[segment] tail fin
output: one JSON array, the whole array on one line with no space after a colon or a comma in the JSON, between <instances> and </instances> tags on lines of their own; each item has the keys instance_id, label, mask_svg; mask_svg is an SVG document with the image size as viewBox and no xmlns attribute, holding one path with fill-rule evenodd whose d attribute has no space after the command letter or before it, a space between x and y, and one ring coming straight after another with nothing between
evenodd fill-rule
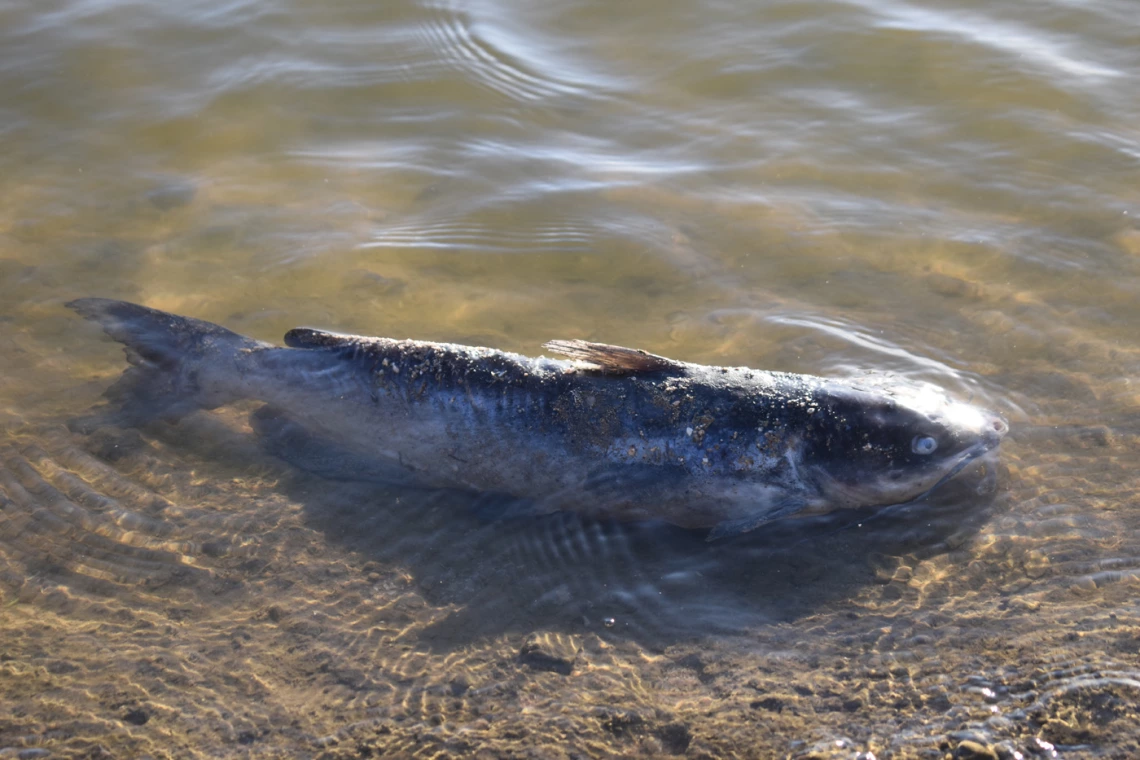
<instances>
[{"instance_id":1,"label":"tail fin","mask_svg":"<svg viewBox=\"0 0 1140 760\"><path fill-rule=\"evenodd\" d=\"M198 409L211 409L239 399L241 395L233 360L240 350L265 346L212 323L171 314L127 302L98 298L84 298L69 302L67 306L86 318L100 324L108 335L123 344L129 368L104 394L117 408L96 418L100 421L126 426L138 426L154 420L174 421Z\"/></svg>"}]
</instances>

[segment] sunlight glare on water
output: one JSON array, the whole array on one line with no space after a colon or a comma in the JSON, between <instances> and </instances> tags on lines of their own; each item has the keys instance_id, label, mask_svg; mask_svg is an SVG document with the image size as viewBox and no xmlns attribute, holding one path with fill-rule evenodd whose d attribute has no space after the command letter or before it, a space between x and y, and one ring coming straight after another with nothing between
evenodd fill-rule
<instances>
[{"instance_id":1,"label":"sunlight glare on water","mask_svg":"<svg viewBox=\"0 0 1140 760\"><path fill-rule=\"evenodd\" d=\"M631 2L484 0L138 2L53 0L0 5L0 730L0 755L70 757L747 757L849 758L1134 757L1140 736L1139 498L1140 378L1140 42L1134 0ZM928 383L1010 420L1002 449L920 503L783 521L723 542L658 522L596 523L571 514L517 515L503 498L369 482L369 462L345 461L337 450L265 439L252 401L141 429L75 425L125 367L120 349L63 305L85 295L120 298L208 320L268 342L301 325L369 335L460 342L538 355L545 340L577 338L630 346L685 361L842 377L871 388Z\"/></svg>"}]
</instances>

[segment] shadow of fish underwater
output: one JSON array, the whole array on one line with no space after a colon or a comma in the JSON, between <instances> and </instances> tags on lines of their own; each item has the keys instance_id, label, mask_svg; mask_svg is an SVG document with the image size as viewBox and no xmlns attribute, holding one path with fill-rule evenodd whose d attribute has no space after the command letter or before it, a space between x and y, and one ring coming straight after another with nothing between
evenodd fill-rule
<instances>
[{"instance_id":1,"label":"shadow of fish underwater","mask_svg":"<svg viewBox=\"0 0 1140 760\"><path fill-rule=\"evenodd\" d=\"M255 416L255 427L328 442L348 456L335 469L378 481L502 494L521 500L533 514L569 510L597 519L660 519L689 529L710 528L709 540L749 532L775 519L846 509L895 505L923 498L999 445L1009 426L994 413L952 400L933 386L870 387L857 382L736 367L696 365L616 346L580 341L553 340L544 346L567 359L533 358L483 347L343 335L303 327L287 332L284 348L248 338L214 324L121 301L87 297L67 304L123 345L130 366L106 394L113 408L95 419L128 427L177 418L249 398L267 403Z\"/></svg>"}]
</instances>

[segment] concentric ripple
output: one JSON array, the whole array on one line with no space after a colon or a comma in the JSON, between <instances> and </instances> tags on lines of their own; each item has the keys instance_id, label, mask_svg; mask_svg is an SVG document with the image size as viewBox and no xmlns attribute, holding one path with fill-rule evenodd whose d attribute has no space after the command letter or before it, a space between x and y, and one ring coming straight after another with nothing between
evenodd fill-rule
<instances>
[{"instance_id":1,"label":"concentric ripple","mask_svg":"<svg viewBox=\"0 0 1140 760\"><path fill-rule=\"evenodd\" d=\"M589 96L593 94L589 88L534 69L528 64L498 47L480 33L479 27L470 11L451 3L435 3L424 6L431 14L421 28L424 41L440 60L448 63L481 87L520 103L543 100L558 96Z\"/></svg>"}]
</instances>

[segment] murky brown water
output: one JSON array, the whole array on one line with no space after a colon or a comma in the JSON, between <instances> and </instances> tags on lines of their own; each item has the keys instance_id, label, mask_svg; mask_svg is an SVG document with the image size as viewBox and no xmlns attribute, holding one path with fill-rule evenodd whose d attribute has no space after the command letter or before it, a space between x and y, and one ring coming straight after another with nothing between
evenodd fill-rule
<instances>
[{"instance_id":1,"label":"murky brown water","mask_svg":"<svg viewBox=\"0 0 1140 760\"><path fill-rule=\"evenodd\" d=\"M622 756L886 758L1140 757L1140 386L1140 34L1133 2L766 2L762 3L244 2L182 4L58 0L0 5L0 757L618 757ZM570 516L486 521L464 496L324 481L265 454L240 407L145 430L68 431L122 368L120 351L61 305L82 295L114 296L208 319L268 341L300 323L366 334L453 340L536 354L547 338L590 338L694 361L836 375L878 370L934 382L1010 417L999 491L982 500L967 486L946 489L925 506L855 525L819 518L720 545L663 525L595 525Z\"/></svg>"}]
</instances>

